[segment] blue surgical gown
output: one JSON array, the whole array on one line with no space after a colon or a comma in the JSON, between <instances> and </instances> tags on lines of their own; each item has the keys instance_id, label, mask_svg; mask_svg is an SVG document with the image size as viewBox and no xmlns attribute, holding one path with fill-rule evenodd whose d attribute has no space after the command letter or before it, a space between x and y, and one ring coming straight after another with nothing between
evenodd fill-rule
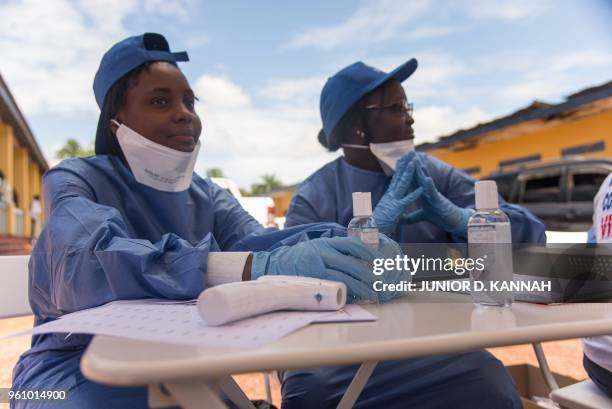
<instances>
[{"instance_id":1,"label":"blue surgical gown","mask_svg":"<svg viewBox=\"0 0 612 409\"><path fill-rule=\"evenodd\" d=\"M194 299L203 291L206 278L206 264L209 251L226 251L267 250L313 238L346 234L338 225L319 224L275 231L264 228L242 208L233 196L210 181L194 174L190 188L183 192L162 192L138 183L124 162L114 156L101 155L84 159L69 159L48 171L42 179L47 220L30 258L29 297L37 326L65 314L119 299L165 298L170 299ZM48 334L33 336L31 349L22 355L13 372L13 390L67 390L68 400L54 403L54 407L77 408L146 407L146 388L117 388L93 383L84 378L79 369L79 361L92 336L86 335ZM43 401L12 402L12 407L34 408Z\"/></svg>"},{"instance_id":2,"label":"blue surgical gown","mask_svg":"<svg viewBox=\"0 0 612 409\"><path fill-rule=\"evenodd\" d=\"M361 169L349 164L341 157L324 166L309 177L297 188L287 213L285 226L289 227L311 222L334 222L347 226L352 217L352 192L371 192L373 209L388 188L391 178L383 173ZM475 180L463 172L428 154L416 152L424 166L425 173L432 178L439 192L459 207L474 208L474 186ZM500 196L500 209L510 217L513 243L545 243L545 226L536 216L520 206L507 203ZM465 242L466 237L454 237L434 224L424 221L419 223L400 225L391 237L401 243L438 243ZM406 209L407 213L419 209L418 201Z\"/></svg>"},{"instance_id":3,"label":"blue surgical gown","mask_svg":"<svg viewBox=\"0 0 612 409\"><path fill-rule=\"evenodd\" d=\"M522 408L514 383L501 363L485 350L472 352L385 362L380 364L369 380L355 407L360 408L380 407L391 408L419 407L436 409L449 407L471 409ZM336 222L346 227L352 217L352 192L371 192L373 208L378 203L389 185L391 178L380 172L364 170L350 165L341 157L327 164L305 180L298 188L292 199L286 218L286 227L315 222ZM288 371L283 375L283 408L333 408L340 400L344 391L357 370L356 365ZM417 152L424 165L426 174L431 177L440 193L460 207L474 208L474 179L463 172L427 154ZM522 207L506 203L500 197L500 207L511 219L513 242L545 243L545 227L541 221ZM466 238L453 236L428 221L398 226L392 237L400 243L440 243L465 242ZM419 203L414 203L406 212L417 210Z\"/></svg>"}]
</instances>

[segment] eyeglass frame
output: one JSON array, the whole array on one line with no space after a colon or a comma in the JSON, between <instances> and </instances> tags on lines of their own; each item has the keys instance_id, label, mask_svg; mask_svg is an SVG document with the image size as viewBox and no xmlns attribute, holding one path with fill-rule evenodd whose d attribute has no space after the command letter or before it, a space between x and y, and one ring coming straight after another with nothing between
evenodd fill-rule
<instances>
[{"instance_id":1,"label":"eyeglass frame","mask_svg":"<svg viewBox=\"0 0 612 409\"><path fill-rule=\"evenodd\" d=\"M412 119L414 111L414 107L413 103L407 101L407 100L403 100L400 102L394 102L394 103L382 106L378 105L368 105L363 107L363 109L370 110L384 110L401 104L403 108L402 114L410 116ZM398 111L393 113L399 113Z\"/></svg>"}]
</instances>

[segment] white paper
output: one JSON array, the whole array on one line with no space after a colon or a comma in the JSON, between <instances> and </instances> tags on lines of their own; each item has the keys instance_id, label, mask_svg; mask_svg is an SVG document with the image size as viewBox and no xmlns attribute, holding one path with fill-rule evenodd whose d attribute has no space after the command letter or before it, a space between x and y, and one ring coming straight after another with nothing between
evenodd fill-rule
<instances>
[{"instance_id":1,"label":"white paper","mask_svg":"<svg viewBox=\"0 0 612 409\"><path fill-rule=\"evenodd\" d=\"M350 305L339 311L323 312L280 311L238 321L219 327L207 326L198 313L195 302L178 302L154 300L134 300L132 301L116 301L102 306L65 315L54 321L37 326L32 329L15 335L25 335L49 333L75 333L123 337L146 341L193 345L245 348L254 348L278 339L313 322L352 321L377 320L375 316L356 305Z\"/></svg>"},{"instance_id":2,"label":"white paper","mask_svg":"<svg viewBox=\"0 0 612 409\"><path fill-rule=\"evenodd\" d=\"M336 322L358 322L373 321L377 320L377 317L368 311L361 307L353 304L349 304L344 306L343 308L333 313L326 316L322 317L316 319L315 323Z\"/></svg>"}]
</instances>

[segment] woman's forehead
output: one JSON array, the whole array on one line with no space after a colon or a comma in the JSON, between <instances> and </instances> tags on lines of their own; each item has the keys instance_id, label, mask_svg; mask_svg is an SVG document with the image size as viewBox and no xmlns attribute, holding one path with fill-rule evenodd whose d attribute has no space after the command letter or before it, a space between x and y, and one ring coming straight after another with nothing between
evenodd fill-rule
<instances>
[{"instance_id":1,"label":"woman's forehead","mask_svg":"<svg viewBox=\"0 0 612 409\"><path fill-rule=\"evenodd\" d=\"M367 95L365 100L366 104L392 103L401 100L405 100L406 96L405 91L401 84L397 81L392 80L385 83Z\"/></svg>"},{"instance_id":2,"label":"woman's forehead","mask_svg":"<svg viewBox=\"0 0 612 409\"><path fill-rule=\"evenodd\" d=\"M132 88L140 92L146 92L158 89L163 89L185 91L191 89L187 80L181 71L175 66L166 62L157 62L152 64L146 69L141 71L135 81Z\"/></svg>"}]
</instances>

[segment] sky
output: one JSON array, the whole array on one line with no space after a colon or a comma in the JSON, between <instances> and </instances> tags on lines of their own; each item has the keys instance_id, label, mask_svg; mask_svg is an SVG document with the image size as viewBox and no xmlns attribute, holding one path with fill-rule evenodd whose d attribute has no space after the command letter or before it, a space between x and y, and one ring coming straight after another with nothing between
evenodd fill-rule
<instances>
[{"instance_id":1,"label":"sky","mask_svg":"<svg viewBox=\"0 0 612 409\"><path fill-rule=\"evenodd\" d=\"M102 54L116 42L126 37L151 31L165 35L173 51L187 50L191 61L180 65L200 100L196 108L203 121L202 147L195 170L200 174L215 166L245 188L267 174L274 174L286 184L297 183L340 154L326 152L316 139L321 123L318 109L320 92L327 78L358 59L388 72L414 56L420 64L415 74L403 83L409 100L414 103L416 144L435 140L441 136L503 116L530 104L535 99L553 103L576 91L612 80L612 0L509 1L487 0L299 1L93 0L0 0L0 70L44 153L50 161L67 139L74 138L86 147L93 144L99 111L93 96L92 81Z\"/></svg>"}]
</instances>

